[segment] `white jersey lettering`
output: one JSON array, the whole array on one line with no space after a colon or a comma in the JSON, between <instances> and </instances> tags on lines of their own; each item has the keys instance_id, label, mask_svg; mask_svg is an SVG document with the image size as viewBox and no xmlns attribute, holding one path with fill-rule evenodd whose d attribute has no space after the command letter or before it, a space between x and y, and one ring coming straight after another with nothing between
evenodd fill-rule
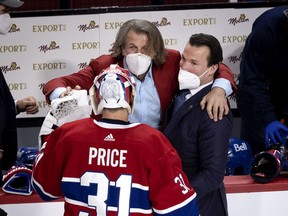
<instances>
[{"instance_id":1,"label":"white jersey lettering","mask_svg":"<svg viewBox=\"0 0 288 216\"><path fill-rule=\"evenodd\" d=\"M127 167L126 160L126 158L127 150L109 149L100 148L90 147L89 149L89 153L88 164L91 165L92 163L96 163L99 166L103 166L122 167Z\"/></svg>"}]
</instances>

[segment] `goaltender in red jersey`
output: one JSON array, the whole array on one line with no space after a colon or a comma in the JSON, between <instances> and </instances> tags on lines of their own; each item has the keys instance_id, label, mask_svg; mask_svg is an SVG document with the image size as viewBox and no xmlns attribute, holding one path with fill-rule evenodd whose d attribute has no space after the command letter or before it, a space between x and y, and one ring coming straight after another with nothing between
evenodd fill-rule
<instances>
[{"instance_id":1,"label":"goaltender in red jersey","mask_svg":"<svg viewBox=\"0 0 288 216\"><path fill-rule=\"evenodd\" d=\"M87 118L66 123L54 130L40 150L34 164L32 178L33 187L44 200L52 200L64 197L65 203L64 216L104 216L108 215L131 216L150 215L177 216L199 216L196 193L190 186L186 176L183 172L180 157L164 135L159 131L145 124L128 122L128 115L133 112L133 106L135 95L135 83L129 75L128 71L116 65L111 65L95 78L94 83L90 90L90 95L94 113L103 115L100 121L91 118Z\"/></svg>"}]
</instances>

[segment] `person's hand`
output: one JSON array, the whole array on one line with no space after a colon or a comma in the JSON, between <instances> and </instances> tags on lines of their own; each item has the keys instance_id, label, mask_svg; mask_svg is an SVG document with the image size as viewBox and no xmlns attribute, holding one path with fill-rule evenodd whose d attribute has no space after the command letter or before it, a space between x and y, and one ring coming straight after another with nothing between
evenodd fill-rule
<instances>
[{"instance_id":1,"label":"person's hand","mask_svg":"<svg viewBox=\"0 0 288 216\"><path fill-rule=\"evenodd\" d=\"M283 124L279 121L273 121L266 126L265 133L265 144L267 149L269 149L271 147L271 143L277 144L278 143L282 145L284 145L286 140L286 138L283 138L283 134L288 134L288 127Z\"/></svg>"},{"instance_id":2,"label":"person's hand","mask_svg":"<svg viewBox=\"0 0 288 216\"><path fill-rule=\"evenodd\" d=\"M78 84L77 86L76 84L75 89L73 89L69 86L67 86L65 91L60 94L59 98L62 98L68 95L73 91L71 90L81 90L81 88Z\"/></svg>"},{"instance_id":3,"label":"person's hand","mask_svg":"<svg viewBox=\"0 0 288 216\"><path fill-rule=\"evenodd\" d=\"M19 113L22 112L26 112L28 114L34 114L38 112L39 110L39 106L37 100L32 96L30 96L20 100L17 100L16 104L17 110Z\"/></svg>"},{"instance_id":4,"label":"person's hand","mask_svg":"<svg viewBox=\"0 0 288 216\"><path fill-rule=\"evenodd\" d=\"M225 94L225 90L219 87L215 87L205 96L204 96L200 104L202 111L205 107L205 106L207 102L207 110L209 117L215 121L220 120L222 120L224 113L226 116L229 112L229 108Z\"/></svg>"}]
</instances>

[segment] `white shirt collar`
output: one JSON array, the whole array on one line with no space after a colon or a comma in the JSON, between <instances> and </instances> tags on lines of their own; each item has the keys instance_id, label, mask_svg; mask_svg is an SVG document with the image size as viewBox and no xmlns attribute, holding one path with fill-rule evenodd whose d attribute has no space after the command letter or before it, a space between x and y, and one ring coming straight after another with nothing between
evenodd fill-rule
<instances>
[{"instance_id":1,"label":"white shirt collar","mask_svg":"<svg viewBox=\"0 0 288 216\"><path fill-rule=\"evenodd\" d=\"M213 83L213 79L212 81L202 85L199 87L195 89L189 91L191 92L189 94L185 96L186 100L193 96L194 95L207 86Z\"/></svg>"}]
</instances>

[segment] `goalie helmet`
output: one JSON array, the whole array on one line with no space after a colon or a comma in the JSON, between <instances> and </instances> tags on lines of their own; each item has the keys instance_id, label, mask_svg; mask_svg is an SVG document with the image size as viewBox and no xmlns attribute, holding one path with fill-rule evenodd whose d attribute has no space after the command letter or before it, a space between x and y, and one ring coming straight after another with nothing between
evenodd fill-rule
<instances>
[{"instance_id":1,"label":"goalie helmet","mask_svg":"<svg viewBox=\"0 0 288 216\"><path fill-rule=\"evenodd\" d=\"M229 145L227 163L226 170L226 174L224 174L228 176L231 175L249 175L251 166L253 159L252 149L251 148L249 144L245 141L238 138L233 137L229 139Z\"/></svg>"},{"instance_id":2,"label":"goalie helmet","mask_svg":"<svg viewBox=\"0 0 288 216\"><path fill-rule=\"evenodd\" d=\"M133 108L135 95L135 81L133 77L129 75L129 71L120 67L116 64L112 64L107 68L102 71L99 75L95 77L94 83L92 87L90 88L89 93L91 100L93 110L96 115L101 114L104 108L112 108L110 109L119 108L123 108L127 109L129 114L133 112Z\"/></svg>"}]
</instances>

